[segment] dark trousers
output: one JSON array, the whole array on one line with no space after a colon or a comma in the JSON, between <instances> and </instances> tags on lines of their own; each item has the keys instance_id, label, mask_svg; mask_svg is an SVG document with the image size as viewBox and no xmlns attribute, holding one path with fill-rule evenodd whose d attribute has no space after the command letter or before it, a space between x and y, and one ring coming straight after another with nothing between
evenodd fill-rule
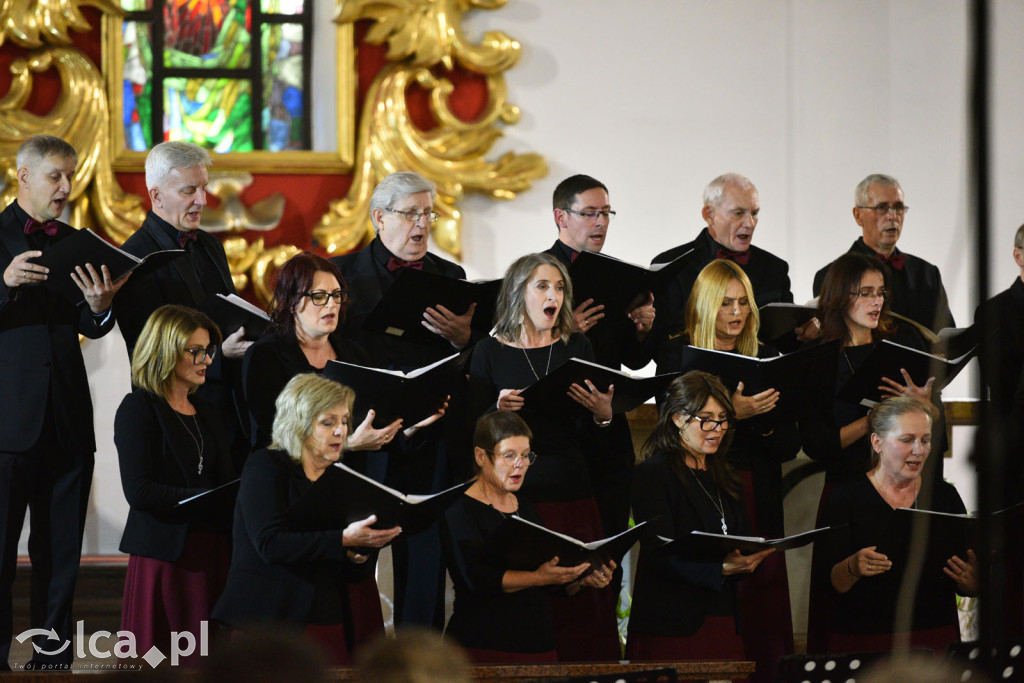
<instances>
[{"instance_id":1,"label":"dark trousers","mask_svg":"<svg viewBox=\"0 0 1024 683\"><path fill-rule=\"evenodd\" d=\"M33 449L25 453L0 452L0 576L0 671L9 670L8 659L13 631L12 590L16 569L18 545L27 509L31 512L28 549L32 567L30 627L56 631L58 639L37 635L33 641L43 652L35 651L32 663L70 667L74 657L72 606L80 559L83 533L94 462L93 454L80 454L71 458L54 438L42 438Z\"/></svg>"}]
</instances>

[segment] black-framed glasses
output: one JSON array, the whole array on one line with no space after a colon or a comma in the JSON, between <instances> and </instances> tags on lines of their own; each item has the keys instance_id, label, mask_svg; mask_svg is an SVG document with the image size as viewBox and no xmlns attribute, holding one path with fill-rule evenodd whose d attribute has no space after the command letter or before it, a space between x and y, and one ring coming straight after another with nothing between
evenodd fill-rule
<instances>
[{"instance_id":1,"label":"black-framed glasses","mask_svg":"<svg viewBox=\"0 0 1024 683\"><path fill-rule=\"evenodd\" d=\"M333 299L334 303L339 305L347 300L348 294L347 290L339 288L331 292L327 292L322 290L307 292L302 296L309 297L313 304L317 306L322 306L326 305L329 299Z\"/></svg>"},{"instance_id":2,"label":"black-framed glasses","mask_svg":"<svg viewBox=\"0 0 1024 683\"><path fill-rule=\"evenodd\" d=\"M564 211L590 220L595 220L599 217L604 217L610 220L615 217L616 213L614 210L594 210L578 211L566 208Z\"/></svg>"},{"instance_id":3,"label":"black-framed glasses","mask_svg":"<svg viewBox=\"0 0 1024 683\"><path fill-rule=\"evenodd\" d=\"M711 432L720 427L724 431L729 429L729 424L730 422L728 418L721 420L716 420L709 418L691 414L691 420L697 421L700 425L702 431L707 432Z\"/></svg>"},{"instance_id":4,"label":"black-framed glasses","mask_svg":"<svg viewBox=\"0 0 1024 683\"><path fill-rule=\"evenodd\" d=\"M852 293L850 294L864 300L878 298L884 300L888 297L889 292L885 289L876 290L869 288L864 288L850 292Z\"/></svg>"},{"instance_id":5,"label":"black-framed glasses","mask_svg":"<svg viewBox=\"0 0 1024 683\"><path fill-rule=\"evenodd\" d=\"M871 210L881 214L887 214L891 211L893 212L898 216L902 216L909 210L909 206L902 203L898 203L890 205L889 203L880 203L873 206L862 206L858 205L857 208Z\"/></svg>"},{"instance_id":6,"label":"black-framed glasses","mask_svg":"<svg viewBox=\"0 0 1024 683\"><path fill-rule=\"evenodd\" d=\"M216 345L211 344L209 347L199 347L185 348L184 352L192 355L194 364L199 365L205 362L208 358L212 361L216 355L217 349Z\"/></svg>"},{"instance_id":7,"label":"black-framed glasses","mask_svg":"<svg viewBox=\"0 0 1024 683\"><path fill-rule=\"evenodd\" d=\"M441 215L437 212L421 212L410 210L397 210L390 208L385 208L384 210L394 214L402 216L407 220L413 223L418 222L421 218L426 218L429 223L436 223L439 219Z\"/></svg>"},{"instance_id":8,"label":"black-framed glasses","mask_svg":"<svg viewBox=\"0 0 1024 683\"><path fill-rule=\"evenodd\" d=\"M517 460L521 460L527 464L532 464L536 461L538 454L532 451L523 454L510 451L500 453L493 451L486 451L496 457L498 457L508 464L513 465Z\"/></svg>"}]
</instances>

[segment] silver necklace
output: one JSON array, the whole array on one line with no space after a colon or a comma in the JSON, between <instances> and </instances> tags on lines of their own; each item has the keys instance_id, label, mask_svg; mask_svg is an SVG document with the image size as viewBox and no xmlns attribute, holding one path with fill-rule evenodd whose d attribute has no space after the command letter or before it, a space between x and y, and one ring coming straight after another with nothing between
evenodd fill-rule
<instances>
[{"instance_id":1,"label":"silver necklace","mask_svg":"<svg viewBox=\"0 0 1024 683\"><path fill-rule=\"evenodd\" d=\"M192 439L196 447L199 457L197 468L197 474L201 476L204 462L204 440L195 413L192 414L193 422L195 426L198 437L192 433L192 431L181 417L178 411L172 409L181 424Z\"/></svg>"},{"instance_id":2,"label":"silver necklace","mask_svg":"<svg viewBox=\"0 0 1024 683\"><path fill-rule=\"evenodd\" d=\"M704 486L692 468L686 467L688 469L695 480L716 509L720 516L722 532L724 535L728 535L728 527L725 519L724 506L721 499L720 493L716 486L717 501L713 498Z\"/></svg>"},{"instance_id":3,"label":"silver necklace","mask_svg":"<svg viewBox=\"0 0 1024 683\"><path fill-rule=\"evenodd\" d=\"M530 360L525 347L520 347L524 354L531 370L537 380L540 381L540 376L536 371ZM544 376L547 376L550 369L550 365L554 344L555 343L549 344L549 351Z\"/></svg>"}]
</instances>

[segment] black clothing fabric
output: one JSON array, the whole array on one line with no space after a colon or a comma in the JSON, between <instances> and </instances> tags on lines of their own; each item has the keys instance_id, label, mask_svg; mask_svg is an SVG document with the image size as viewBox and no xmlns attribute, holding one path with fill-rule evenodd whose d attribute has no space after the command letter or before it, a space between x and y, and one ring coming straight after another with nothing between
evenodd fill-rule
<instances>
[{"instance_id":1,"label":"black clothing fabric","mask_svg":"<svg viewBox=\"0 0 1024 683\"><path fill-rule=\"evenodd\" d=\"M309 363L296 338L278 333L267 335L253 343L246 352L242 365L243 386L245 401L249 411L251 441L253 448L265 448L270 446L276 399L287 383L297 374L312 373L320 374L322 370L314 367ZM342 361L367 366L374 365L373 358L357 343L333 333L328 339L338 359Z\"/></svg>"},{"instance_id":2,"label":"black clothing fabric","mask_svg":"<svg viewBox=\"0 0 1024 683\"><path fill-rule=\"evenodd\" d=\"M897 248L892 255L902 254L905 259L905 265L900 271L883 265L888 271L888 279L893 290L893 297L890 301L890 311L909 318L936 332L944 327L953 327L955 323L948 305L947 297L938 267L918 257L902 252ZM865 244L862 237L856 240L847 253L863 254L877 259L877 253ZM826 274L832 262L815 273L813 284L813 293L816 298L819 294ZM759 306L762 302L758 299Z\"/></svg>"},{"instance_id":3,"label":"black clothing fabric","mask_svg":"<svg viewBox=\"0 0 1024 683\"><path fill-rule=\"evenodd\" d=\"M533 410L527 402L519 413L533 431L532 449L538 457L522 487L523 493L535 502L570 501L590 498L594 495L585 454L581 446L586 431L598 429L590 413L581 407L568 418L564 415ZM568 342L558 341L549 346L527 349L507 345L490 336L475 345L470 365L471 410L474 416L495 410L498 396L502 389L524 389L572 357L593 361L593 353L589 340L579 333L571 335Z\"/></svg>"},{"instance_id":4,"label":"black clothing fabric","mask_svg":"<svg viewBox=\"0 0 1024 683\"><path fill-rule=\"evenodd\" d=\"M454 585L455 595L453 612L446 631L464 647L522 653L548 652L555 647L551 608L547 589L538 587L507 593L502 590L502 579L507 569L483 551L483 543L501 524L507 515L465 494L446 511L442 527L442 539L445 561ZM535 523L543 524L535 508L525 496L519 496L518 516Z\"/></svg>"},{"instance_id":5,"label":"black clothing fabric","mask_svg":"<svg viewBox=\"0 0 1024 683\"><path fill-rule=\"evenodd\" d=\"M359 581L371 575L375 565L376 552L364 564L355 564L348 559L341 529L322 531L302 531L293 529L286 523L285 514L290 505L312 485L299 462L291 460L284 451L259 449L246 460L234 516L232 561L227 585L213 612L213 618L235 627L261 623L278 623L300 627L309 624L343 624L347 640L352 638L353 630L347 583ZM329 614L322 608L332 604L342 611ZM322 476L331 476L334 472L329 468Z\"/></svg>"},{"instance_id":6,"label":"black clothing fabric","mask_svg":"<svg viewBox=\"0 0 1024 683\"><path fill-rule=\"evenodd\" d=\"M3 536L0 564L0 671L6 670L12 632L12 589L16 568L18 544L26 510L30 510L29 554L32 564L31 627L56 630L57 637L70 641L72 634L71 610L81 551L82 536L93 470L95 443L89 384L78 335L96 340L114 328L114 315L95 316L85 303L74 305L40 285L9 287L0 278L0 384L15 393L0 412L0 501L0 532ZM73 234L73 227L60 222L55 236L39 232L27 237L23 230L29 215L14 201L0 213L0 273L4 272L17 255L36 248L44 250ZM71 646L54 656L35 654L33 662L70 665L73 655ZM54 650L54 643L41 638L37 641L42 650ZM50 273L49 277L68 277L68 273Z\"/></svg>"},{"instance_id":7,"label":"black clothing fabric","mask_svg":"<svg viewBox=\"0 0 1024 683\"><path fill-rule=\"evenodd\" d=\"M826 505L823 523L830 526L844 525L827 537L822 546L827 559L820 571L830 572L833 566L863 548L876 545L895 510L882 498L865 474L835 488ZM894 565L891 570L877 576L861 577L847 593L837 595L835 607L832 612L831 631L843 633L892 633L898 593L905 568ZM925 567L916 595L912 631L931 629L958 623L955 599L956 584L943 573L941 567ZM930 509L938 512L965 513L965 507L954 487L946 482L940 482Z\"/></svg>"},{"instance_id":8,"label":"black clothing fabric","mask_svg":"<svg viewBox=\"0 0 1024 683\"><path fill-rule=\"evenodd\" d=\"M684 327L685 306L697 277L702 269L717 258L717 253L720 246L705 227L695 240L659 254L652 259L652 265L669 262L682 255L691 249L695 250L687 263L677 274L657 306L658 313L652 335L657 345L661 344L668 335ZM750 257L748 263L741 267L751 282L758 306L774 302L793 303L793 297L786 261L752 244L749 249Z\"/></svg>"},{"instance_id":9,"label":"black clothing fabric","mask_svg":"<svg viewBox=\"0 0 1024 683\"><path fill-rule=\"evenodd\" d=\"M214 407L196 398L190 399L196 409L195 419L175 412L165 399L137 387L122 400L115 417L114 440L117 449L123 490L130 507L119 549L126 553L175 563L181 556L189 531L229 532L231 524L231 508L224 508L222 519L194 518L175 508L176 502L233 480L237 475L231 460L221 420ZM197 424L202 432L203 468L199 473L199 455L192 435Z\"/></svg>"},{"instance_id":10,"label":"black clothing fabric","mask_svg":"<svg viewBox=\"0 0 1024 683\"><path fill-rule=\"evenodd\" d=\"M684 483L675 473L670 460L680 456L658 451L636 466L632 491L632 502L635 522L648 521L647 532L642 542L637 568L629 625L630 631L661 636L687 636L696 633L708 615L737 617L736 581L722 575L722 561L708 562L687 561L662 550L658 536L677 540L695 530L722 534L721 517L716 506L720 498L729 534L746 536L748 527L742 500L717 489L709 473L688 468L684 475L693 479Z\"/></svg>"}]
</instances>

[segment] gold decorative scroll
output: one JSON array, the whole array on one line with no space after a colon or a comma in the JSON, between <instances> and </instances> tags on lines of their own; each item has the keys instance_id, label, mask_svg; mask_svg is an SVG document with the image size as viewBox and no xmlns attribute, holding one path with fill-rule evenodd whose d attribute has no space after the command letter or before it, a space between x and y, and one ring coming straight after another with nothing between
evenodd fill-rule
<instances>
[{"instance_id":1,"label":"gold decorative scroll","mask_svg":"<svg viewBox=\"0 0 1024 683\"><path fill-rule=\"evenodd\" d=\"M0 200L6 205L17 196L16 170L14 160L18 146L26 137L43 132L63 138L78 151L79 156L70 199L73 207L72 221L76 226L101 227L117 242L121 242L141 224L144 214L139 197L125 193L117 183L110 165L109 140L106 135L109 124L109 114L102 76L89 59L73 48L56 47L33 52L26 58L14 60L10 67L12 79L11 88L0 102L0 154L6 161L4 179L7 185ZM26 111L24 107L32 90L33 75L55 68L61 80L60 94L50 112L42 116Z\"/></svg>"},{"instance_id":2,"label":"gold decorative scroll","mask_svg":"<svg viewBox=\"0 0 1024 683\"><path fill-rule=\"evenodd\" d=\"M106 0L1 0L0 5L0 45L9 39L18 45L27 48L37 48L47 44L57 46L65 46L71 43L69 29L85 32L91 28L80 11L80 6L94 6L105 14L120 15L122 10L116 3Z\"/></svg>"},{"instance_id":3,"label":"gold decorative scroll","mask_svg":"<svg viewBox=\"0 0 1024 683\"><path fill-rule=\"evenodd\" d=\"M369 198L376 183L391 172L413 169L439 184L435 208L443 217L432 228L433 239L440 248L461 259L461 213L456 204L467 190L485 194L497 199L510 199L548 171L542 156L534 153L507 153L494 162L483 159L501 133L496 124L515 124L519 118L519 109L508 102L503 72L518 62L521 44L498 31L487 32L478 46L467 42L461 28L462 13L470 8L495 9L503 6L506 0L341 0L335 21L342 23L368 19L376 21L365 37L371 43L388 43L388 58L399 60L383 69L370 88L363 109L353 183L346 198L333 202L312 234L328 253L344 253L373 237L369 217ZM447 103L455 87L449 79L436 76L427 68L440 65L450 69L457 64L486 76L489 97L486 109L473 122L464 122L452 113ZM414 84L429 91L431 111L439 126L431 131L422 131L410 120L405 93Z\"/></svg>"}]
</instances>

